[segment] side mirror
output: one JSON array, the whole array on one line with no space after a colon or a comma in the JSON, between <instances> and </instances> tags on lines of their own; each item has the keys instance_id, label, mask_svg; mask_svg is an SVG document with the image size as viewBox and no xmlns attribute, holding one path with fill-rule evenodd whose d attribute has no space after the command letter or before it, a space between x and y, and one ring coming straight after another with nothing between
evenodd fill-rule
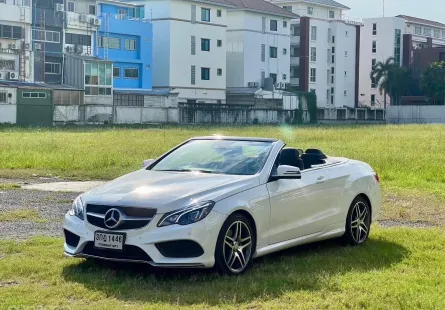
<instances>
[{"instance_id":1,"label":"side mirror","mask_svg":"<svg viewBox=\"0 0 445 310\"><path fill-rule=\"evenodd\" d=\"M146 159L148 160L144 160L142 164L142 168L145 168L149 166L155 162L155 160L153 159Z\"/></svg>"},{"instance_id":2,"label":"side mirror","mask_svg":"<svg viewBox=\"0 0 445 310\"><path fill-rule=\"evenodd\" d=\"M277 169L277 174L272 176L273 180L288 179L301 179L301 170L297 167L284 165L280 165Z\"/></svg>"}]
</instances>

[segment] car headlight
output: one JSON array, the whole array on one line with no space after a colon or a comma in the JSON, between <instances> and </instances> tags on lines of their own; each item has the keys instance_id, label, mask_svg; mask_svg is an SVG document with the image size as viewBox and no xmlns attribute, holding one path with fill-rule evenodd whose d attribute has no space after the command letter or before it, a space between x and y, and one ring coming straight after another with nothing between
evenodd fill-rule
<instances>
[{"instance_id":1,"label":"car headlight","mask_svg":"<svg viewBox=\"0 0 445 310\"><path fill-rule=\"evenodd\" d=\"M206 217L210 212L215 204L215 202L211 201L202 202L195 204L191 205L183 209L178 210L167 213L162 217L158 224L158 227L162 227L176 224L181 225L188 225L200 221Z\"/></svg>"},{"instance_id":2,"label":"car headlight","mask_svg":"<svg viewBox=\"0 0 445 310\"><path fill-rule=\"evenodd\" d=\"M74 216L76 216L83 220L84 220L84 205L82 200L79 195L74 201L71 210L69 211L69 215Z\"/></svg>"}]
</instances>

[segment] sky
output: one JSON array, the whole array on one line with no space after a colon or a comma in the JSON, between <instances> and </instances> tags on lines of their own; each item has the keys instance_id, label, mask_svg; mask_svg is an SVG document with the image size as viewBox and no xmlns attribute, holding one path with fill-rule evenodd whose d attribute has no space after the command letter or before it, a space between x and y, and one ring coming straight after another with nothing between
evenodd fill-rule
<instances>
[{"instance_id":1,"label":"sky","mask_svg":"<svg viewBox=\"0 0 445 310\"><path fill-rule=\"evenodd\" d=\"M385 16L407 15L440 22L445 24L445 0L385 0ZM383 0L335 0L338 2L351 8L351 10L344 13L346 15L357 18L362 18L379 17L383 16Z\"/></svg>"}]
</instances>

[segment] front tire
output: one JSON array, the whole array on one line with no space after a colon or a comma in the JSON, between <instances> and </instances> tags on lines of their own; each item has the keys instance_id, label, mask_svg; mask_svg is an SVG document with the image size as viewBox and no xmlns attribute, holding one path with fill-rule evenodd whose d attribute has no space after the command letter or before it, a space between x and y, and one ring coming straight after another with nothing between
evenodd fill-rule
<instances>
[{"instance_id":1,"label":"front tire","mask_svg":"<svg viewBox=\"0 0 445 310\"><path fill-rule=\"evenodd\" d=\"M360 196L359 196L354 199L351 205L347 216L346 225L346 230L345 234L343 238L346 244L353 246L358 246L366 242L368 238L370 233L371 221L371 210L369 205L367 201Z\"/></svg>"},{"instance_id":2,"label":"front tire","mask_svg":"<svg viewBox=\"0 0 445 310\"><path fill-rule=\"evenodd\" d=\"M215 258L215 265L220 273L225 274L238 275L246 271L251 264L254 247L256 243L256 237L251 222L244 215L235 213L229 217L223 225L219 234L216 245Z\"/></svg>"}]
</instances>

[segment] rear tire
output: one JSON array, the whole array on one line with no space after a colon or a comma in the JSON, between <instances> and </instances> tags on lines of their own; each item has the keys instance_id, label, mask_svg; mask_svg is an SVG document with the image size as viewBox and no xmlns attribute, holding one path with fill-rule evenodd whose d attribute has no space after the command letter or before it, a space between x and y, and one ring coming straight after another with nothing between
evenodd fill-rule
<instances>
[{"instance_id":1,"label":"rear tire","mask_svg":"<svg viewBox=\"0 0 445 310\"><path fill-rule=\"evenodd\" d=\"M371 210L369 205L367 201L360 196L359 196L354 199L351 205L347 216L346 223L346 231L343 237L343 241L347 244L353 246L358 246L366 242L368 238L370 233L371 223Z\"/></svg>"},{"instance_id":2,"label":"rear tire","mask_svg":"<svg viewBox=\"0 0 445 310\"><path fill-rule=\"evenodd\" d=\"M256 237L250 220L243 215L238 213L235 213L226 220L221 229L217 240L215 254L215 266L219 272L223 274L236 275L242 274L244 272L250 267L252 261L252 257L256 242Z\"/></svg>"}]
</instances>

